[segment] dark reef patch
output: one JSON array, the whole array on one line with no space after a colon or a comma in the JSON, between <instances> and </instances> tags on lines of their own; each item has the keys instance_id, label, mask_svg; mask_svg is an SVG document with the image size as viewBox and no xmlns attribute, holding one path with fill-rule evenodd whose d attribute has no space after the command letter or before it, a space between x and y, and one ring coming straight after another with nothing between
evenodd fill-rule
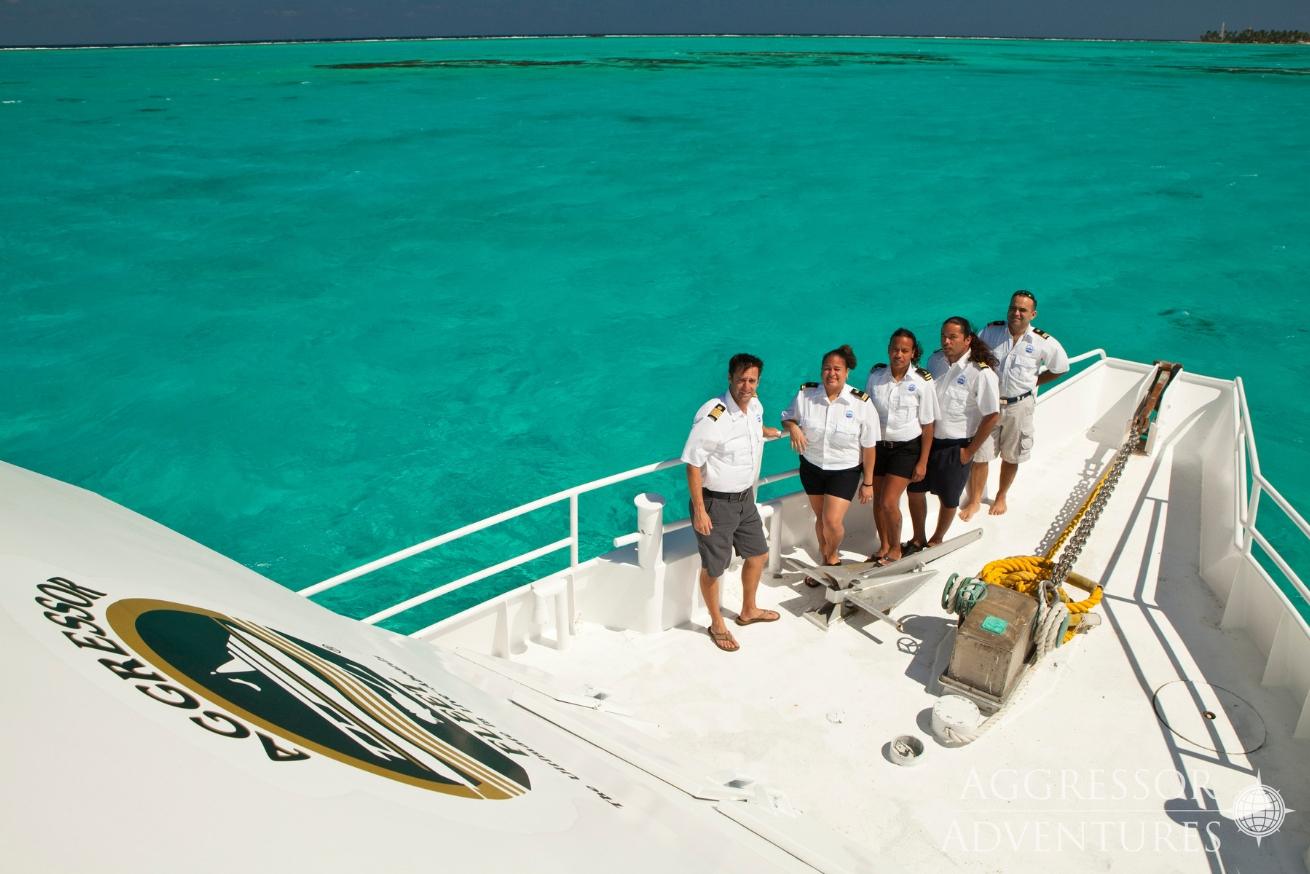
<instances>
[{"instance_id":1,"label":"dark reef patch","mask_svg":"<svg viewBox=\"0 0 1310 874\"><path fill-rule=\"evenodd\" d=\"M1286 67L1233 67L1213 66L1197 67L1181 65L1171 65L1164 68L1189 72L1241 75L1273 75L1297 77L1310 75L1310 68Z\"/></svg>"},{"instance_id":2,"label":"dark reef patch","mask_svg":"<svg viewBox=\"0 0 1310 874\"><path fill-rule=\"evenodd\" d=\"M1186 308L1180 307L1174 307L1159 311L1158 315L1163 317L1179 329L1213 336L1218 336L1221 332L1221 326L1216 320L1203 316L1196 315Z\"/></svg>"},{"instance_id":3,"label":"dark reef patch","mask_svg":"<svg viewBox=\"0 0 1310 874\"><path fill-rule=\"evenodd\" d=\"M562 68L584 67L656 71L672 69L702 68L820 67L956 63L952 57L938 54L909 52L808 51L699 51L673 57L665 56L608 57L591 60L562 59L558 60L478 58L452 59L410 59L393 61L355 62L315 65L320 69L346 70L412 69Z\"/></svg>"},{"instance_id":4,"label":"dark reef patch","mask_svg":"<svg viewBox=\"0 0 1310 874\"><path fill-rule=\"evenodd\" d=\"M549 61L541 60L468 59L427 60L412 59L408 60L379 62L359 62L315 65L316 68L358 70L408 68L452 68L541 67L584 66L585 62L572 60Z\"/></svg>"}]
</instances>

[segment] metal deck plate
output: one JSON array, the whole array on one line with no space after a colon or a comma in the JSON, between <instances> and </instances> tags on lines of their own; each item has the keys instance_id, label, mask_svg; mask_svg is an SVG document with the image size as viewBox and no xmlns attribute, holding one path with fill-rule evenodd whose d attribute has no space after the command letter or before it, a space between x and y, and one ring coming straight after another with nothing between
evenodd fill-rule
<instances>
[{"instance_id":1,"label":"metal deck plate","mask_svg":"<svg viewBox=\"0 0 1310 874\"><path fill-rule=\"evenodd\" d=\"M1265 744L1267 730L1262 717L1246 700L1223 687L1189 681L1173 681L1156 690L1153 701L1157 716L1174 734L1203 749L1228 754L1243 754L1255 751Z\"/></svg>"}]
</instances>

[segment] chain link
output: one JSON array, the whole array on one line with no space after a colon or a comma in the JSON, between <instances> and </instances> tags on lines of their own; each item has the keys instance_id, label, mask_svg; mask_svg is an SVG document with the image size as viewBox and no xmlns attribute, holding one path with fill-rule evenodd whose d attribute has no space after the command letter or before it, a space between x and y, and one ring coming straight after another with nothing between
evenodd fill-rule
<instances>
[{"instance_id":1,"label":"chain link","mask_svg":"<svg viewBox=\"0 0 1310 874\"><path fill-rule=\"evenodd\" d=\"M1123 445L1119 448L1111 462L1108 472L1090 505L1083 514L1053 568L1051 578L1057 586L1062 585L1075 564L1121 475L1129 457L1140 443L1141 426L1135 423Z\"/></svg>"}]
</instances>

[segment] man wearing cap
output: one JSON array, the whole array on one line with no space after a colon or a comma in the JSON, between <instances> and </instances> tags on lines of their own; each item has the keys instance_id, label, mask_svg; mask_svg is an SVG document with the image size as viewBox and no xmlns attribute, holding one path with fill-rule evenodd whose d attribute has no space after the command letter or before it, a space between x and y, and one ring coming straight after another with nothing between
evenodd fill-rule
<instances>
[{"instance_id":1,"label":"man wearing cap","mask_svg":"<svg viewBox=\"0 0 1310 874\"><path fill-rule=\"evenodd\" d=\"M980 334L982 341L991 348L997 360L1000 397L1000 419L994 431L975 456L970 474L968 503L959 513L961 519L968 520L978 511L985 491L989 462L998 456L1002 459L999 486L989 514L1000 515L1007 511L1007 496L1020 464L1029 459L1034 435L1034 413L1038 386L1053 382L1068 371L1069 365L1065 350L1055 338L1031 325L1038 312L1035 296L1030 291L1018 290L1011 296L1006 320L991 322Z\"/></svg>"},{"instance_id":2,"label":"man wearing cap","mask_svg":"<svg viewBox=\"0 0 1310 874\"><path fill-rule=\"evenodd\" d=\"M720 609L719 582L730 561L733 548L744 560L741 576L743 600L736 622L739 626L778 620L777 611L759 609L755 599L768 550L754 492L762 457L763 439L780 436L778 429L763 426L763 408L756 396L763 363L757 356L742 353L732 356L728 366L728 392L704 403L697 413L681 457L686 466L691 516L702 564L698 582L712 621L707 631L718 648L726 652L738 651L739 645L728 630Z\"/></svg>"}]
</instances>

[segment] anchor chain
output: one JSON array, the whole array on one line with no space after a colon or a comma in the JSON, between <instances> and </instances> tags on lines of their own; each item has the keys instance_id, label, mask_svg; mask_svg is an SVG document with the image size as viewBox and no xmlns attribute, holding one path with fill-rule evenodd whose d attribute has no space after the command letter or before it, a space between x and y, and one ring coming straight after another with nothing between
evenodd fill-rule
<instances>
[{"instance_id":1,"label":"anchor chain","mask_svg":"<svg viewBox=\"0 0 1310 874\"><path fill-rule=\"evenodd\" d=\"M1075 527L1052 569L1051 580L1058 586L1064 583L1082 551L1122 474L1128 458L1141 441L1142 425L1135 421L1126 439L1117 451L1105 474L1095 488L1093 496L1081 514ZM1048 556L1061 546L1062 540L1056 543Z\"/></svg>"}]
</instances>

